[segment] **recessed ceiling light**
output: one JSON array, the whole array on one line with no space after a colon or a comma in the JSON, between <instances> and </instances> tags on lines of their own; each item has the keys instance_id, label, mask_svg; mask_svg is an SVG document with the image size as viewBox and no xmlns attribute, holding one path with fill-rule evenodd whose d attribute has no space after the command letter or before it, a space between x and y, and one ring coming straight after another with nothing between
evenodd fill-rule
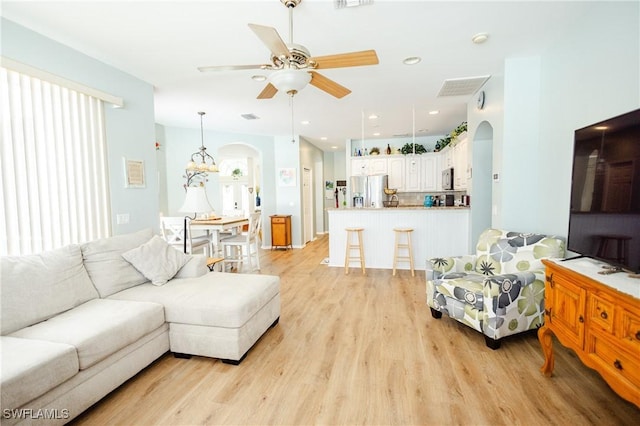
<instances>
[{"instance_id":1,"label":"recessed ceiling light","mask_svg":"<svg viewBox=\"0 0 640 426\"><path fill-rule=\"evenodd\" d=\"M408 57L403 60L403 64L408 65L414 65L420 62L421 60L421 58L416 56L411 56L413 57Z\"/></svg>"},{"instance_id":2,"label":"recessed ceiling light","mask_svg":"<svg viewBox=\"0 0 640 426\"><path fill-rule=\"evenodd\" d=\"M310 121L308 120L304 120L300 122L302 123L300 124L306 125L310 124Z\"/></svg>"},{"instance_id":3,"label":"recessed ceiling light","mask_svg":"<svg viewBox=\"0 0 640 426\"><path fill-rule=\"evenodd\" d=\"M373 132L373 136L380 136L380 133L379 132L375 132L374 134Z\"/></svg>"},{"instance_id":4,"label":"recessed ceiling light","mask_svg":"<svg viewBox=\"0 0 640 426\"><path fill-rule=\"evenodd\" d=\"M371 120L377 119L380 117L376 114L372 114L367 117Z\"/></svg>"},{"instance_id":5,"label":"recessed ceiling light","mask_svg":"<svg viewBox=\"0 0 640 426\"><path fill-rule=\"evenodd\" d=\"M489 37L488 33L476 33L472 38L473 43L477 44L481 44L487 41L488 37Z\"/></svg>"},{"instance_id":6,"label":"recessed ceiling light","mask_svg":"<svg viewBox=\"0 0 640 426\"><path fill-rule=\"evenodd\" d=\"M329 138L323 136L324 137L319 138L324 141L325 141Z\"/></svg>"},{"instance_id":7,"label":"recessed ceiling light","mask_svg":"<svg viewBox=\"0 0 640 426\"><path fill-rule=\"evenodd\" d=\"M337 146L333 146L330 148L334 149L338 149L338 147Z\"/></svg>"},{"instance_id":8,"label":"recessed ceiling light","mask_svg":"<svg viewBox=\"0 0 640 426\"><path fill-rule=\"evenodd\" d=\"M431 115L435 115L439 114L439 110L432 110L431 112L430 110L428 114Z\"/></svg>"},{"instance_id":9,"label":"recessed ceiling light","mask_svg":"<svg viewBox=\"0 0 640 426\"><path fill-rule=\"evenodd\" d=\"M257 81L264 81L268 78L266 76L262 75L253 75L251 78L252 80Z\"/></svg>"}]
</instances>

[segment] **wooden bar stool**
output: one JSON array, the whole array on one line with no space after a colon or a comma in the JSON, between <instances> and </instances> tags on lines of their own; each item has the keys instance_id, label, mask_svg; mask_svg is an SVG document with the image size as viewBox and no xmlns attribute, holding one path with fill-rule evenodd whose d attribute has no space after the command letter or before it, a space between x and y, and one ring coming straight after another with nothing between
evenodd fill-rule
<instances>
[{"instance_id":1,"label":"wooden bar stool","mask_svg":"<svg viewBox=\"0 0 640 426\"><path fill-rule=\"evenodd\" d=\"M627 265L627 259L629 248L629 241L631 237L624 235L598 235L599 245L597 253L597 257L604 259L612 260L623 265ZM614 247L615 251L615 255L609 255L609 242L612 241L616 243Z\"/></svg>"},{"instance_id":2,"label":"wooden bar stool","mask_svg":"<svg viewBox=\"0 0 640 426\"><path fill-rule=\"evenodd\" d=\"M395 233L395 244L393 266L393 275L396 276L396 269L398 261L408 261L410 264L410 268L412 276L415 276L413 256L411 238L412 228L394 228L393 230ZM401 249L407 250L407 255L403 256L399 253ZM401 242L401 236L406 234L406 242Z\"/></svg>"},{"instance_id":3,"label":"wooden bar stool","mask_svg":"<svg viewBox=\"0 0 640 426\"><path fill-rule=\"evenodd\" d=\"M362 241L362 234L363 228L344 228L347 232L346 248L345 253L345 274L349 274L349 270L350 262L356 260L360 262L360 266L363 274L365 274L365 270L364 249ZM358 250L358 257L351 256L351 252L354 250ZM357 244L353 243L353 236L357 235Z\"/></svg>"}]
</instances>

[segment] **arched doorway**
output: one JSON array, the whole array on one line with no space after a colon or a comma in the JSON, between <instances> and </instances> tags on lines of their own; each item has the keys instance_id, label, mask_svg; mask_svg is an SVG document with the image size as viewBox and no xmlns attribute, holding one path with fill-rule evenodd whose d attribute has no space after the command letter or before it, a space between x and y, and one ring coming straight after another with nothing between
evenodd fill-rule
<instances>
[{"instance_id":1,"label":"arched doorway","mask_svg":"<svg viewBox=\"0 0 640 426\"><path fill-rule=\"evenodd\" d=\"M493 127L487 121L483 121L478 126L475 132L472 147L472 168L471 215L471 236L472 247L475 245L482 231L492 225L493 193Z\"/></svg>"}]
</instances>

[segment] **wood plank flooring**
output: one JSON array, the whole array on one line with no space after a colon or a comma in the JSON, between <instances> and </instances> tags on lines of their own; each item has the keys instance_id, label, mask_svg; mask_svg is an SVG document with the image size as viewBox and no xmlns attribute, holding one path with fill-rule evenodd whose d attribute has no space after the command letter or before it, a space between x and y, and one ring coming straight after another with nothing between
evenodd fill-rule
<instances>
[{"instance_id":1,"label":"wood plank flooring","mask_svg":"<svg viewBox=\"0 0 640 426\"><path fill-rule=\"evenodd\" d=\"M310 425L640 425L640 409L618 397L595 372L582 365L575 354L556 343L555 376L546 378L538 371L544 360L535 333L516 336L504 341L500 350L493 351L486 347L482 335L448 318L432 320L425 302L424 274L420 272L413 278L407 270L400 270L394 278L391 270L368 270L364 277L356 267L345 277L343 268L332 268L320 263L328 255L328 240L325 235L302 249L261 252L262 273L280 275L282 307L280 323L261 338L239 366L226 365L216 360L202 357L179 359L167 354L120 387L73 422L78 425Z\"/></svg>"}]
</instances>

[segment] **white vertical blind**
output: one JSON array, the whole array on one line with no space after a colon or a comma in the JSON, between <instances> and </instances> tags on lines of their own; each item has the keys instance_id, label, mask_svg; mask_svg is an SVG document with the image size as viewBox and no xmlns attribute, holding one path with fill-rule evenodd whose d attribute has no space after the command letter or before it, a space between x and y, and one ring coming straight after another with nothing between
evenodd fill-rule
<instances>
[{"instance_id":1,"label":"white vertical blind","mask_svg":"<svg viewBox=\"0 0 640 426\"><path fill-rule=\"evenodd\" d=\"M59 247L72 243L79 243L110 235L110 221L107 160L105 150L103 103L100 99L14 71L0 68L0 91L2 100L1 159L0 197L2 229L0 235L0 255L27 254Z\"/></svg>"}]
</instances>

